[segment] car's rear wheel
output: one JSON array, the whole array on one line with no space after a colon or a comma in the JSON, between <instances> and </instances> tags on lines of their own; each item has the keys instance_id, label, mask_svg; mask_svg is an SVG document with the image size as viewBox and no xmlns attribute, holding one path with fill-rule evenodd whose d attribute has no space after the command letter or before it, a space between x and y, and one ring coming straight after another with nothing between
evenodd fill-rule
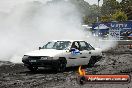
<instances>
[{"instance_id":1,"label":"car's rear wheel","mask_svg":"<svg viewBox=\"0 0 132 88\"><path fill-rule=\"evenodd\" d=\"M38 70L38 67L27 66L27 67L30 71L34 72Z\"/></svg>"},{"instance_id":2,"label":"car's rear wheel","mask_svg":"<svg viewBox=\"0 0 132 88\"><path fill-rule=\"evenodd\" d=\"M102 58L97 56L92 56L88 64L88 67L93 67L97 61L98 61Z\"/></svg>"}]
</instances>

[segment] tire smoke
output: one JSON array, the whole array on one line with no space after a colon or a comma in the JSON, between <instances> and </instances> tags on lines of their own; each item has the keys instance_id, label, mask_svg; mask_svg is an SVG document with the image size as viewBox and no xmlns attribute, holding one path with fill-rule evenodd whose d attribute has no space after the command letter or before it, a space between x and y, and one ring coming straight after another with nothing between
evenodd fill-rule
<instances>
[{"instance_id":1,"label":"tire smoke","mask_svg":"<svg viewBox=\"0 0 132 88\"><path fill-rule=\"evenodd\" d=\"M55 0L51 2L50 1L52 0L40 0L36 1L32 0L13 0L7 1L9 0L3 0L5 1L0 0L0 6L4 6L0 8L0 42L1 40L0 47L0 60L9 61L16 63L21 63L22 56L27 52L31 51L32 50L38 49L38 47L43 45L44 41L66 39L76 39L74 40L84 39L91 43L95 44L96 39L94 39L91 35L90 37L86 39L86 35L83 30L81 24L82 26L82 19L81 15L82 15L76 8L76 6L67 1L59 0ZM100 44L96 43L98 47L98 45ZM109 47L104 47L107 48Z\"/></svg>"},{"instance_id":2,"label":"tire smoke","mask_svg":"<svg viewBox=\"0 0 132 88\"><path fill-rule=\"evenodd\" d=\"M84 38L84 34L82 30L81 29L81 17L74 5L66 1L55 1L46 3L44 2L38 1L34 1L28 0L30 1L25 1L21 3L18 3L21 1L17 1L13 3L9 9L8 7L8 11L4 11L4 9L1 10L0 15L0 41L1 39L0 48L0 60L4 60L13 62L17 63L21 62L21 59L25 52L36 49L44 43L44 41L59 39L82 39L83 36ZM4 0L6 1L8 0Z\"/></svg>"}]
</instances>

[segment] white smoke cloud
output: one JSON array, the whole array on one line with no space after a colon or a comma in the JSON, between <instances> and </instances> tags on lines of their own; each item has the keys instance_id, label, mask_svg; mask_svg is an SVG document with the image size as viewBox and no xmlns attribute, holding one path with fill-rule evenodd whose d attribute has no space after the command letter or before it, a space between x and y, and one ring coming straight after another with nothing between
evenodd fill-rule
<instances>
[{"instance_id":1,"label":"white smoke cloud","mask_svg":"<svg viewBox=\"0 0 132 88\"><path fill-rule=\"evenodd\" d=\"M48 1L52 1L50 0L0 0L0 11L8 12L12 11L10 10L12 9L19 5L19 4L23 4L28 2L37 1L45 3Z\"/></svg>"},{"instance_id":2,"label":"white smoke cloud","mask_svg":"<svg viewBox=\"0 0 132 88\"><path fill-rule=\"evenodd\" d=\"M20 1L19 3L14 1L13 3L12 1L14 7L10 8L10 11L6 12L6 11L0 13L0 41L1 39L0 48L0 60L8 60L14 62L21 62L21 58L18 57L22 57L24 53L30 50L32 50L36 48L41 45L44 41L58 39L80 39L85 36L84 35L83 31L81 29L81 19L80 15L74 5L73 5L68 2L63 1L61 2L56 2L46 5L42 2L34 2L30 0L30 2L28 1L22 2ZM7 9L6 7L5 11Z\"/></svg>"},{"instance_id":3,"label":"white smoke cloud","mask_svg":"<svg viewBox=\"0 0 132 88\"><path fill-rule=\"evenodd\" d=\"M12 1L4 0L0 0L0 5L6 5L0 9L0 43L0 60L4 60L9 61L16 63L21 63L22 56L27 52L36 49L38 49L38 47L43 45L44 41L52 40L57 39L85 39L85 34L82 29L81 24L82 22L81 15L74 5L66 1L63 1L45 4L47 0L40 0L36 1L32 0L10 0ZM94 46L100 46L100 43L98 42L99 38L94 38L93 36L89 35L90 37L86 39L89 42L93 44L97 44ZM108 43L102 48L104 49L109 48L114 43Z\"/></svg>"}]
</instances>

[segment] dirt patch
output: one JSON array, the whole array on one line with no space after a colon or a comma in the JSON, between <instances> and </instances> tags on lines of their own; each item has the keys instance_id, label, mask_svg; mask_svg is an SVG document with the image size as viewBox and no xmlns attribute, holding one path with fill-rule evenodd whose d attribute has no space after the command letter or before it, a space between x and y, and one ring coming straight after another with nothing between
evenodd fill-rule
<instances>
[{"instance_id":1,"label":"dirt patch","mask_svg":"<svg viewBox=\"0 0 132 88\"><path fill-rule=\"evenodd\" d=\"M0 88L72 88L70 87L75 88L132 88L132 82L128 84L87 84L82 86L78 84L76 80L78 67L67 68L65 72L61 73L57 73L50 69L40 70L36 72L30 72L27 68L22 65L24 64L14 64L10 63L6 64L4 64L8 62L0 62L1 63L2 63L0 67ZM132 54L130 50L129 53L127 49L127 51L123 50L122 51L116 50L114 50L110 52L104 52L104 55L101 61L97 62L95 66L92 68L85 68L89 71L92 71L94 75L95 74L117 74L126 73L132 75L131 70L132 72Z\"/></svg>"}]
</instances>

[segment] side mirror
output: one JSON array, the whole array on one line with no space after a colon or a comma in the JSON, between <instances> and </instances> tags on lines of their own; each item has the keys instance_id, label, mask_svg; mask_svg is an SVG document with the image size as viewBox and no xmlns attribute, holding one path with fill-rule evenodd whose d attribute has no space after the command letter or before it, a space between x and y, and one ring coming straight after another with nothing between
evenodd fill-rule
<instances>
[{"instance_id":1,"label":"side mirror","mask_svg":"<svg viewBox=\"0 0 132 88\"><path fill-rule=\"evenodd\" d=\"M39 50L43 48L39 47Z\"/></svg>"}]
</instances>

